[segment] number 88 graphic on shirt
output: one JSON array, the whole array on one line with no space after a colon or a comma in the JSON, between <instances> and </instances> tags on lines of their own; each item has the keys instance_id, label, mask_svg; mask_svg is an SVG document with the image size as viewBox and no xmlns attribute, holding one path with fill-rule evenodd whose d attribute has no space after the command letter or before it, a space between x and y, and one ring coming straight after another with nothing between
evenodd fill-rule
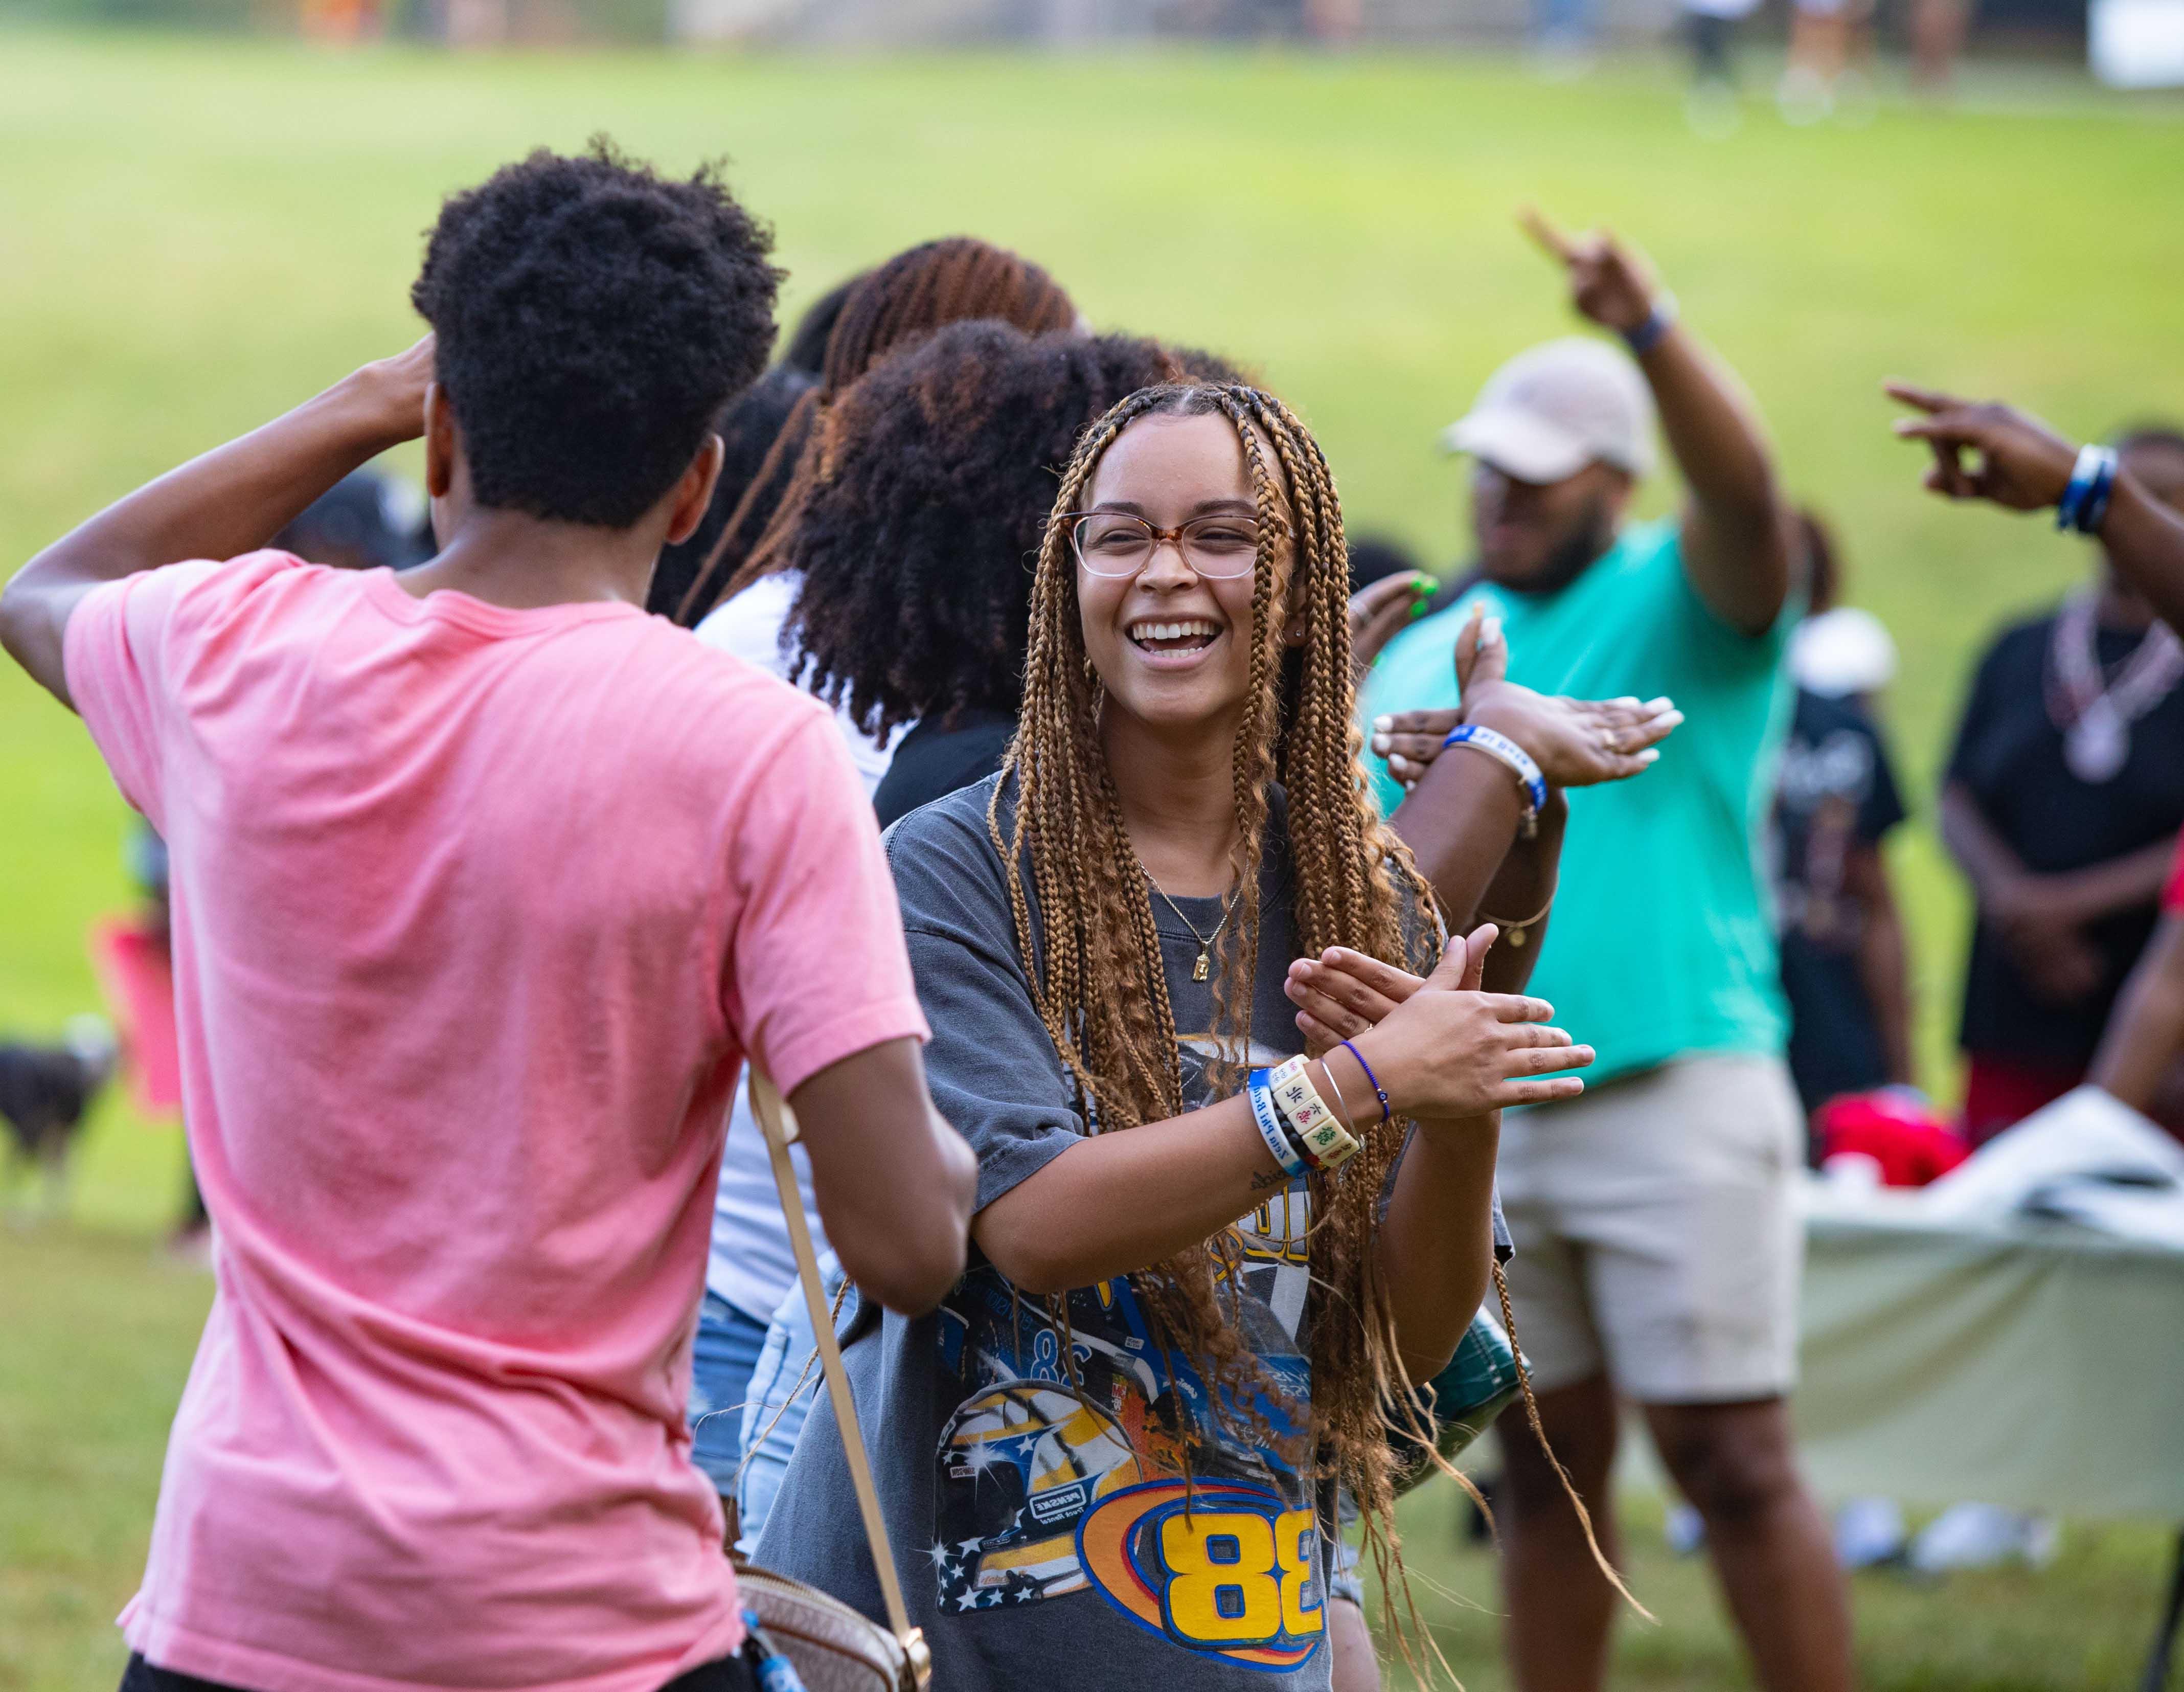
<instances>
[{"instance_id":1,"label":"number 88 graphic on shirt","mask_svg":"<svg viewBox=\"0 0 2184 1692\"><path fill-rule=\"evenodd\" d=\"M1078 1526L1079 1562L1095 1589L1133 1620L1185 1648L1221 1655L1246 1666L1273 1671L1291 1670L1313 1654L1324 1631L1324 1614L1318 1566L1318 1530L1312 1511L1290 1508L1270 1489L1224 1483L1203 1484L1190 1494L1182 1482L1163 1481L1127 1488L1101 1501Z\"/></svg>"}]
</instances>

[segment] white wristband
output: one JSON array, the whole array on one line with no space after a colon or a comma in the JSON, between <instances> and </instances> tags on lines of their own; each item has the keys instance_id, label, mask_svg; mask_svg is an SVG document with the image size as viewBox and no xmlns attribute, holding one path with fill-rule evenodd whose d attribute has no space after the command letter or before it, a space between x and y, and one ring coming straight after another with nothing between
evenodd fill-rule
<instances>
[{"instance_id":1,"label":"white wristband","mask_svg":"<svg viewBox=\"0 0 2184 1692\"><path fill-rule=\"evenodd\" d=\"M1308 1077L1309 1059L1299 1055L1274 1068L1268 1078L1274 1102L1299 1138L1305 1158L1315 1169L1328 1170L1340 1166L1362 1148L1360 1142L1346 1129Z\"/></svg>"}]
</instances>

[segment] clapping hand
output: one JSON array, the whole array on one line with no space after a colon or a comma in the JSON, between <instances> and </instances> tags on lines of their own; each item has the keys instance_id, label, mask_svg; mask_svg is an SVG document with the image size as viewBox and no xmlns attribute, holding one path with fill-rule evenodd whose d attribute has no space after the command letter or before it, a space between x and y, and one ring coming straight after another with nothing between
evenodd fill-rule
<instances>
[{"instance_id":1,"label":"clapping hand","mask_svg":"<svg viewBox=\"0 0 2184 1692\"><path fill-rule=\"evenodd\" d=\"M1476 609L1457 639L1453 655L1461 702L1458 709L1403 712L1374 719L1371 748L1387 759L1390 774L1408 790L1442 751L1445 736L1461 722L1478 723L1507 735L1530 754L1552 787L1585 786L1635 776L1658 759L1658 745L1684 720L1669 699L1587 701L1543 695L1507 680L1507 648L1499 622Z\"/></svg>"},{"instance_id":2,"label":"clapping hand","mask_svg":"<svg viewBox=\"0 0 2184 1692\"><path fill-rule=\"evenodd\" d=\"M1481 991L1485 960L1499 931L1490 923L1449 942L1434 971L1424 979L1342 947L1293 963L1285 986L1311 1055L1321 1055L1346 1040L1371 1041L1371 1066L1398 1111L1422 1120L1466 1119L1513 1105L1574 1097L1584 1090L1581 1077L1559 1073L1585 1067L1593 1061L1592 1047L1575 1044L1566 1030L1546 1025L1552 1007L1534 997Z\"/></svg>"}]
</instances>

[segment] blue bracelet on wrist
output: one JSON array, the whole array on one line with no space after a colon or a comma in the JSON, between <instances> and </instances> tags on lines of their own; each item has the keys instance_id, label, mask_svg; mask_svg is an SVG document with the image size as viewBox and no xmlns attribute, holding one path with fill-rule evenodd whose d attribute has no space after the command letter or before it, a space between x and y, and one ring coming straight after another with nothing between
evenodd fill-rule
<instances>
[{"instance_id":1,"label":"blue bracelet on wrist","mask_svg":"<svg viewBox=\"0 0 2184 1692\"><path fill-rule=\"evenodd\" d=\"M2056 525L2059 530L2072 530L2089 535L2097 532L2109 502L2119 465L2118 455L2113 448L2090 444L2081 449L2075 462L2071 478L2057 506Z\"/></svg>"},{"instance_id":2,"label":"blue bracelet on wrist","mask_svg":"<svg viewBox=\"0 0 2184 1692\"><path fill-rule=\"evenodd\" d=\"M1460 724L1444 739L1443 750L1463 745L1492 757L1507 766L1517 779L1527 802L1522 825L1528 838L1536 829L1538 816L1547 802L1548 794L1543 774L1532 757L1516 742L1496 730L1478 724Z\"/></svg>"},{"instance_id":3,"label":"blue bracelet on wrist","mask_svg":"<svg viewBox=\"0 0 2184 1692\"><path fill-rule=\"evenodd\" d=\"M1293 1178L1304 1175L1306 1167L1300 1150L1295 1147L1275 1104L1268 1069L1252 1069L1247 1075L1247 1093L1255 1123L1273 1159L1284 1175Z\"/></svg>"},{"instance_id":4,"label":"blue bracelet on wrist","mask_svg":"<svg viewBox=\"0 0 2184 1692\"><path fill-rule=\"evenodd\" d=\"M1641 358L1656 347L1678 321L1678 310L1674 296L1665 293L1657 296L1645 321L1633 328L1622 332L1626 344L1634 357Z\"/></svg>"}]
</instances>

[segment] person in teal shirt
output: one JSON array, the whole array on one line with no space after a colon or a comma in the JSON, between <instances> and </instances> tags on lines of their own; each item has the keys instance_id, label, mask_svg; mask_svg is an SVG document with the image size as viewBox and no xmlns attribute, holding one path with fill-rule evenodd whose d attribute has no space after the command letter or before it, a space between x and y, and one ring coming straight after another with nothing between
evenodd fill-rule
<instances>
[{"instance_id":1,"label":"person in teal shirt","mask_svg":"<svg viewBox=\"0 0 2184 1692\"><path fill-rule=\"evenodd\" d=\"M1619 1394L1641 1404L1665 1466L1706 1521L1709 1550L1763 1687L1843 1692L1851 1685L1849 1606L1825 1519L1798 1477L1785 1398L1794 1376L1801 1231L1794 1204L1803 1123L1782 1058L1786 1023L1758 847L1791 701L1784 652L1799 610L1792 535L1761 425L1738 383L1684 326L1639 261L1607 235L1570 240L1535 219L1534 231L1566 266L1580 313L1625 338L1630 355L1591 337L1534 347L1498 371L1444 444L1471 457L1478 570L1446 610L1412 626L1386 648L1364 689L1379 800L1428 863L1436 781L1448 764L1493 755L1477 744L1442 750L1466 705L1452 655L1468 624L1506 644L1508 679L1549 695L1673 697L1683 723L1637 779L1566 791L1560 883L1546 909L1481 911L1513 947L1543 945L1530 986L1597 1055L1584 1097L1507 1115L1498 1171L1516 1255L1508 1272L1514 1309L1550 1439L1606 1533ZM1614 1602L1550 1465L1528 1436L1510 1429L1503 1527L1511 1667L1525 1692L1601 1684ZM1657 416L1690 493L1674 521L1626 522L1633 489L1653 465Z\"/></svg>"}]
</instances>

